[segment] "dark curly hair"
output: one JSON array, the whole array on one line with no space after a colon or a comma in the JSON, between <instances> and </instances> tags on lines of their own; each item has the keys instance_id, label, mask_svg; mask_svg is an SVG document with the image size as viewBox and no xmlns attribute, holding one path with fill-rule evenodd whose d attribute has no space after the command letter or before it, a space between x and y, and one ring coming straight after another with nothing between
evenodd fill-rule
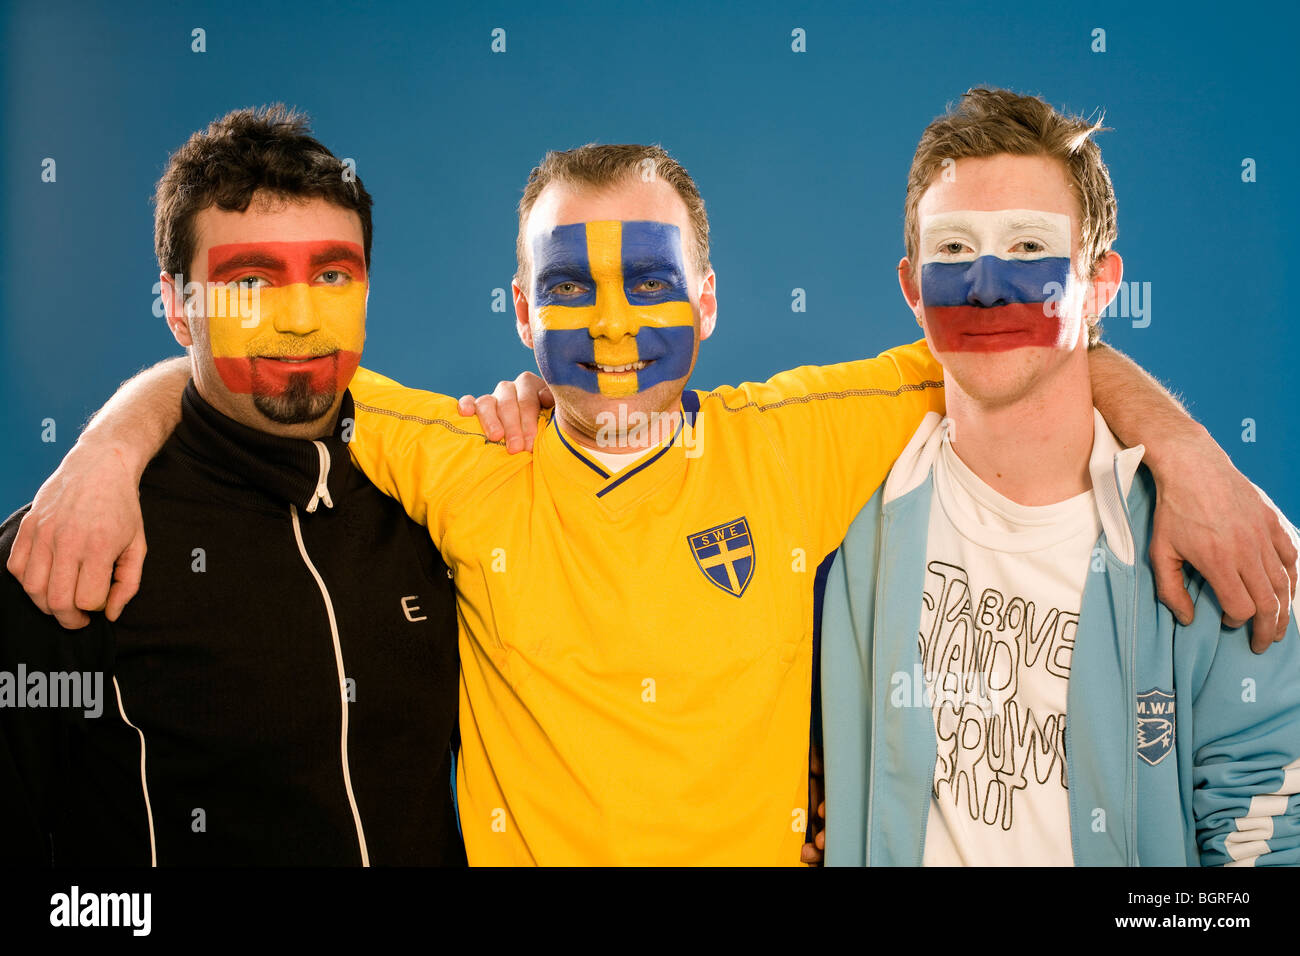
<instances>
[{"instance_id":1,"label":"dark curly hair","mask_svg":"<svg viewBox=\"0 0 1300 956\"><path fill-rule=\"evenodd\" d=\"M171 157L155 191L155 243L157 258L163 271L172 275L187 273L196 248L194 221L199 211L214 205L222 209L241 212L247 209L255 193L261 189L285 198L319 198L357 213L361 220L365 261L369 270L372 238L371 197L358 177L343 174L348 167L311 135L308 117L278 103L266 107L235 110L212 122L204 131L195 132Z\"/></svg>"}]
</instances>

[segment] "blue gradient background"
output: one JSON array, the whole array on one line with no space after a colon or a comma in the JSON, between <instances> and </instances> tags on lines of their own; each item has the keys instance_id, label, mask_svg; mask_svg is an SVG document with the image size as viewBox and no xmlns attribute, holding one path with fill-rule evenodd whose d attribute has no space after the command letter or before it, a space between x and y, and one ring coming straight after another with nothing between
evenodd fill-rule
<instances>
[{"instance_id":1,"label":"blue gradient background","mask_svg":"<svg viewBox=\"0 0 1300 956\"><path fill-rule=\"evenodd\" d=\"M1105 337L1179 391L1236 461L1294 517L1300 514L1291 375L1296 258L1285 230L1297 221L1294 6L1254 4L1219 13L1184 2L1133 9L1118 3L1090 3L1072 11L974 2L911 4L879 9L843 4L658 2L613 9L610 3L351 6L327 2L290 6L236 2L97 8L58 0L3 5L3 248L0 253L0 410L7 439L0 477L0 511L25 502L72 443L82 422L126 376L179 349L151 310L156 275L149 196L168 154L194 130L231 108L280 100L310 112L318 136L340 156L353 157L377 204L367 364L404 381L455 394L483 391L533 363L513 332L513 314L491 312L492 289L508 288L514 265L515 207L528 171L546 150L593 142L660 141L695 175L709 206L721 309L718 332L703 348L694 383L699 387L765 377L783 368L868 355L918 335L895 284L906 170L922 127L969 86L985 83L1036 93L1071 111L1107 110L1102 146L1120 198L1120 242L1128 279L1152 283L1152 323L1145 330L1112 318ZM42 158L56 158L58 183L40 182ZM1241 183L1242 157L1258 162L1258 182ZM58 443L39 441L46 416L58 421ZM807 30L807 54L789 50L794 27ZM494 27L507 30L507 53L489 51ZM193 27L206 29L207 53L190 52ZM1107 53L1089 50L1094 27L1107 30ZM806 289L807 313L789 309L794 287ZM1257 442L1241 442L1242 418L1257 421Z\"/></svg>"}]
</instances>

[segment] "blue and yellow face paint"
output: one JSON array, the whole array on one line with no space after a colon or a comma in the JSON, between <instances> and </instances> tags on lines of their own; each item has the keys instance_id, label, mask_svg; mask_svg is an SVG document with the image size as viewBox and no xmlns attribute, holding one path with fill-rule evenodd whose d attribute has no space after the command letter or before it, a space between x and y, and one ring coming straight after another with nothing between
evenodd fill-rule
<instances>
[{"instance_id":1,"label":"blue and yellow face paint","mask_svg":"<svg viewBox=\"0 0 1300 956\"><path fill-rule=\"evenodd\" d=\"M680 230L673 224L649 221L601 221L558 226L533 240L533 304L537 311L533 343L542 377L552 386L570 386L607 397L628 397L660 383L688 377L695 349L694 311L689 299Z\"/></svg>"}]
</instances>

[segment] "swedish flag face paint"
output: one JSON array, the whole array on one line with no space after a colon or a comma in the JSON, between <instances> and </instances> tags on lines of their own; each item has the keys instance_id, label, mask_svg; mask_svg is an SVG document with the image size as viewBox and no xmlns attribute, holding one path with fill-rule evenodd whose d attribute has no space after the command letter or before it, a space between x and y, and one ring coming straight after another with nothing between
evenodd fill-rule
<instances>
[{"instance_id":1,"label":"swedish flag face paint","mask_svg":"<svg viewBox=\"0 0 1300 956\"><path fill-rule=\"evenodd\" d=\"M573 386L590 393L611 397L629 397L660 383L683 379L689 374L695 347L694 312L689 298L680 231L676 225L649 221L600 221L559 226L533 239L533 303L538 313L533 343L540 371L548 384Z\"/></svg>"}]
</instances>

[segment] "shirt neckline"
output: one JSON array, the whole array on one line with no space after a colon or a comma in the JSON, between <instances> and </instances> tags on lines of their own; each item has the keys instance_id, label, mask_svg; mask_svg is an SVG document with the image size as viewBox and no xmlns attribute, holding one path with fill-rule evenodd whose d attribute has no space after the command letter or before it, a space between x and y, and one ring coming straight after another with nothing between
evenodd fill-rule
<instances>
[{"instance_id":1,"label":"shirt neckline","mask_svg":"<svg viewBox=\"0 0 1300 956\"><path fill-rule=\"evenodd\" d=\"M546 467L554 467L607 508L619 512L685 470L686 458L683 449L683 428L694 427L699 401L694 393L687 390L679 406L682 416L671 439L643 451L631 462L613 475L586 449L578 446L563 433L556 416L552 415L539 437L537 449Z\"/></svg>"},{"instance_id":2,"label":"shirt neckline","mask_svg":"<svg viewBox=\"0 0 1300 956\"><path fill-rule=\"evenodd\" d=\"M983 548L1008 553L1027 553L1048 549L1087 531L1101 532L1101 521L1093 488L1052 504L1037 506L1022 505L997 492L967 466L952 448L950 440L950 420L946 419L941 428L940 447L934 466L934 493L940 507L958 533ZM1098 455L1119 451L1119 446L1102 419L1094 413L1094 438L1090 461ZM986 509L994 520L1012 527L1000 527L982 520L976 508Z\"/></svg>"}]
</instances>

